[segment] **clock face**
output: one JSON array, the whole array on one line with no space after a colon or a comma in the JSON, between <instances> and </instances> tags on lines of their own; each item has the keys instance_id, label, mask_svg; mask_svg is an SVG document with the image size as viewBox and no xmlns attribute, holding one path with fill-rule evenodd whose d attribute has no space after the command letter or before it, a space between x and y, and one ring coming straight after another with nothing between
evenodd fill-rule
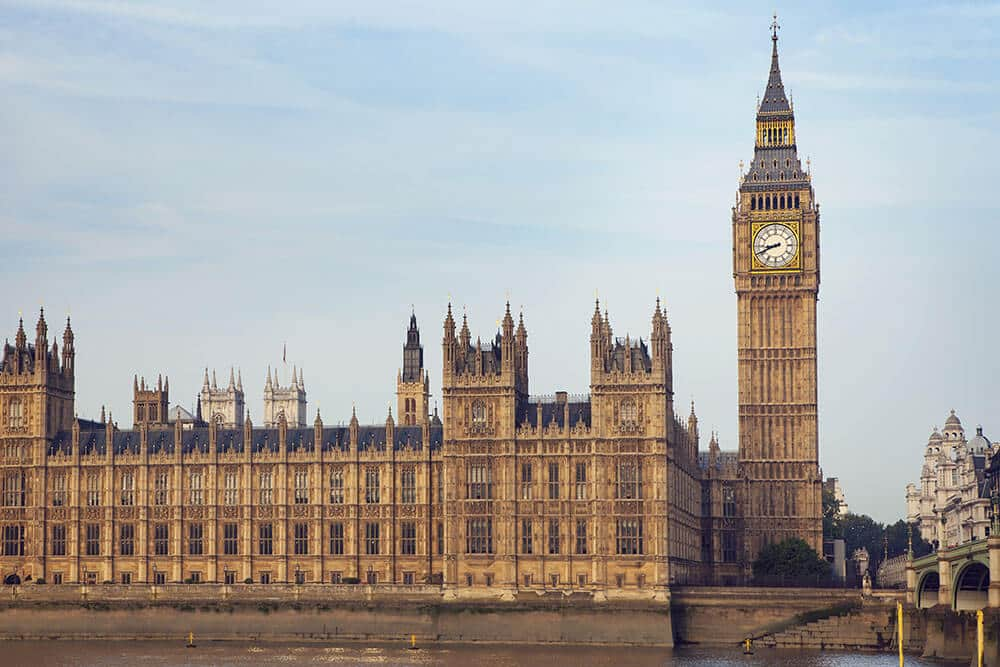
<instances>
[{"instance_id":1,"label":"clock face","mask_svg":"<svg viewBox=\"0 0 1000 667\"><path fill-rule=\"evenodd\" d=\"M776 269L786 267L796 257L798 250L798 239L790 227L779 223L772 223L761 228L754 237L753 244L753 254L764 267Z\"/></svg>"}]
</instances>

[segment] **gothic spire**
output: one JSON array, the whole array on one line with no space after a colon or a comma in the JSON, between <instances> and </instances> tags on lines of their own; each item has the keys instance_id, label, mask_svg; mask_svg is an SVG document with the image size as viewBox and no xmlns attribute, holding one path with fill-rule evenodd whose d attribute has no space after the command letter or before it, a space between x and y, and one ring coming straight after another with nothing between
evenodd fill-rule
<instances>
[{"instance_id":1,"label":"gothic spire","mask_svg":"<svg viewBox=\"0 0 1000 667\"><path fill-rule=\"evenodd\" d=\"M243 392L241 373L241 369L237 369L237 385L236 387L238 392Z\"/></svg>"},{"instance_id":2,"label":"gothic spire","mask_svg":"<svg viewBox=\"0 0 1000 667\"><path fill-rule=\"evenodd\" d=\"M26 346L26 337L23 325L23 319L19 314L19 323L18 328L15 339L15 345L17 349L24 349Z\"/></svg>"},{"instance_id":3,"label":"gothic spire","mask_svg":"<svg viewBox=\"0 0 1000 667\"><path fill-rule=\"evenodd\" d=\"M772 52L771 63L768 81L759 110L759 114L768 114L792 111L785 92L782 82L779 64L777 45L778 39L777 32L780 27L777 22L777 16L775 15L771 26Z\"/></svg>"}]
</instances>

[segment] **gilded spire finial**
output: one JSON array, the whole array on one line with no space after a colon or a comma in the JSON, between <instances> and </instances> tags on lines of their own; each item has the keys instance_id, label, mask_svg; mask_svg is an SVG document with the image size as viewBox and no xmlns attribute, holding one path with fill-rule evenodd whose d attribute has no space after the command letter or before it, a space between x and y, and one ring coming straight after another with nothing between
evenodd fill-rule
<instances>
[{"instance_id":1,"label":"gilded spire finial","mask_svg":"<svg viewBox=\"0 0 1000 667\"><path fill-rule=\"evenodd\" d=\"M776 11L774 12L771 26L772 36L772 40L776 42L778 38L777 33L780 28Z\"/></svg>"}]
</instances>

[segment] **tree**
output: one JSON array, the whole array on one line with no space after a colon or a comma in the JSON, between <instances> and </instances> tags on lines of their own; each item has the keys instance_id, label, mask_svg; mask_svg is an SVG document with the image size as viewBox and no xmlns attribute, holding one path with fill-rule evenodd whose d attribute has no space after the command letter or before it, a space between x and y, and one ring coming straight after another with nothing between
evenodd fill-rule
<instances>
[{"instance_id":1,"label":"tree","mask_svg":"<svg viewBox=\"0 0 1000 667\"><path fill-rule=\"evenodd\" d=\"M840 503L833 492L824 488L822 494L823 518L823 534L825 538L832 539L843 537L840 521Z\"/></svg>"},{"instance_id":2,"label":"tree","mask_svg":"<svg viewBox=\"0 0 1000 667\"><path fill-rule=\"evenodd\" d=\"M909 526L904 520L900 519L896 523L885 525L885 534L888 546L888 556L892 557L905 554L910 543L910 531ZM912 545L914 557L918 558L931 552L933 548L931 544L923 539L918 528L914 527L912 534Z\"/></svg>"},{"instance_id":3,"label":"tree","mask_svg":"<svg viewBox=\"0 0 1000 667\"><path fill-rule=\"evenodd\" d=\"M870 571L874 574L876 561L882 560L882 543L884 532L883 525L873 520L870 516L849 513L842 518L841 523L846 549L846 556L851 559L856 549L863 547L867 550L870 558L869 563Z\"/></svg>"},{"instance_id":4,"label":"tree","mask_svg":"<svg viewBox=\"0 0 1000 667\"><path fill-rule=\"evenodd\" d=\"M790 538L779 543L766 545L760 552L757 559L753 564L753 573L755 578L779 577L786 578L820 578L830 576L830 565L814 550L803 540L799 538Z\"/></svg>"}]
</instances>

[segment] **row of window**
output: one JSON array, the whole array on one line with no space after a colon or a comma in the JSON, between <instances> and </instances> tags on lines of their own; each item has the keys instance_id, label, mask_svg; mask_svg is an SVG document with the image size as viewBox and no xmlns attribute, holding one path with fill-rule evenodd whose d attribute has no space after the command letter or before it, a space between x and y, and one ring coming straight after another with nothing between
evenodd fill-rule
<instances>
[{"instance_id":1,"label":"row of window","mask_svg":"<svg viewBox=\"0 0 1000 667\"><path fill-rule=\"evenodd\" d=\"M638 461L619 462L615 467L614 491L616 499L642 499L642 475L641 466ZM468 464L466 482L467 499L493 499L492 471L488 463L477 462ZM588 468L586 463L579 462L575 464L571 488L573 497L577 500L588 500ZM546 482L547 496L550 500L562 500L564 484L560 478L560 463L553 462L548 464L548 473ZM526 462L521 464L520 475L520 499L525 500L532 500L535 486L533 463Z\"/></svg>"},{"instance_id":2,"label":"row of window","mask_svg":"<svg viewBox=\"0 0 1000 667\"><path fill-rule=\"evenodd\" d=\"M800 196L796 193L793 198L793 194L784 195L786 194L777 195L773 194L771 195L764 195L752 196L750 202L751 210L773 210L794 209L800 208Z\"/></svg>"},{"instance_id":3,"label":"row of window","mask_svg":"<svg viewBox=\"0 0 1000 667\"><path fill-rule=\"evenodd\" d=\"M4 526L3 537L3 555L23 555L24 545L24 527L19 525ZM187 555L206 555L204 523L188 523L187 528ZM405 555L417 555L417 530L415 522L401 522L400 527L400 554ZM89 523L84 526L84 554L88 556L101 556L101 524ZM170 555L170 525L154 524L152 540L153 555L162 556ZM381 524L370 522L364 525L364 554L369 555L379 555L381 547ZM127 556L135 555L135 525L130 523L119 524L118 555ZM267 523L257 526L257 555L274 555L274 524ZM226 555L239 555L238 523L224 523L222 527L222 553ZM309 523L293 523L293 554L310 555ZM63 524L56 524L51 527L50 553L54 556L67 556L67 527ZM345 530L343 522L332 522L330 526L328 554L345 555ZM443 554L443 524L438 524L438 553Z\"/></svg>"},{"instance_id":4,"label":"row of window","mask_svg":"<svg viewBox=\"0 0 1000 667\"><path fill-rule=\"evenodd\" d=\"M616 519L615 530L615 553L621 555L640 555L644 553L642 520L637 518ZM466 519L466 554L494 554L493 519L488 517ZM2 535L2 552L6 557L24 555L24 525L4 525ZM198 556L206 554L204 523L187 523L187 555ZM118 556L136 555L135 523L123 523L118 525ZM364 554L381 555L381 523L365 522L363 530ZM152 539L153 555L162 556L170 555L170 524L154 523ZM225 522L222 526L222 553L226 555L240 555L239 524ZM400 525L400 554L417 555L417 523L403 521ZM294 555L310 555L310 525L304 522L297 522L292 525ZM101 523L84 524L84 555L101 556ZM257 525L257 555L274 555L274 526L270 523ZM344 522L330 522L328 555L345 555L345 531ZM50 553L54 556L67 556L67 525L54 523L51 527ZM554 556L563 552L559 519L550 519L547 524L546 553ZM583 555L588 554L588 521L579 518L575 523L573 553ZM523 519L521 523L520 554L535 554L533 519ZM443 523L437 523L437 553L443 555L444 547Z\"/></svg>"},{"instance_id":5,"label":"row of window","mask_svg":"<svg viewBox=\"0 0 1000 667\"><path fill-rule=\"evenodd\" d=\"M642 470L638 461L618 462L615 468L614 490L616 499L642 499ZM476 500L494 498L492 468L486 461L468 464L466 472L466 498ZM24 506L26 501L25 477L23 471L10 471L3 476L0 500L4 506ZM188 474L185 502L190 505L203 505L207 502L203 471L193 471ZM400 471L400 503L412 504L417 502L417 475L415 467L407 466ZM364 470L364 503L376 504L381 502L380 468L372 466ZM580 501L588 498L588 465L580 461L574 465L570 496ZM135 473L130 470L120 473L119 506L133 506L137 499ZM555 500L562 499L564 486L559 462L548 463L546 486L548 499ZM233 470L223 474L222 502L226 505L236 505L239 501L239 474ZM342 505L346 500L344 471L338 468L329 475L329 503ZM153 505L169 505L169 472L159 471L153 474ZM94 472L85 476L85 501L87 506L102 506L101 474ZM306 470L296 470L293 476L294 504L308 504L310 500L309 476ZM274 504L274 477L271 471L261 471L258 476L258 500L261 505ZM533 500L535 484L533 463L522 463L520 473L520 496L522 500ZM65 473L55 473L52 480L52 506L67 505L67 479ZM438 499L442 499L443 487L440 474L438 480Z\"/></svg>"},{"instance_id":6,"label":"row of window","mask_svg":"<svg viewBox=\"0 0 1000 667\"><path fill-rule=\"evenodd\" d=\"M21 470L4 475L0 497L4 506L23 506L25 502L25 480ZM190 505L203 505L207 501L203 472L193 471L188 474L185 502ZM412 504L417 502L417 475L415 467L407 466L400 471L400 503ZM381 477L379 467L367 467L364 474L364 502L370 504L381 503ZM120 492L117 499L120 506L136 505L135 474L129 470L120 474ZM296 470L293 476L293 498L295 504L308 504L310 500L309 474L305 470ZM102 502L101 474L94 472L85 476L85 502L87 506L100 506ZM153 474L153 505L169 505L169 472L161 471ZM223 505L235 505L239 503L239 474L233 470L223 474ZM258 502L262 505L274 505L274 473L262 470L258 476ZM329 503L344 504L345 498L344 470L337 469L329 475ZM52 506L65 506L68 499L66 473L57 473L52 476ZM442 498L443 488L439 478L438 498Z\"/></svg>"}]
</instances>

